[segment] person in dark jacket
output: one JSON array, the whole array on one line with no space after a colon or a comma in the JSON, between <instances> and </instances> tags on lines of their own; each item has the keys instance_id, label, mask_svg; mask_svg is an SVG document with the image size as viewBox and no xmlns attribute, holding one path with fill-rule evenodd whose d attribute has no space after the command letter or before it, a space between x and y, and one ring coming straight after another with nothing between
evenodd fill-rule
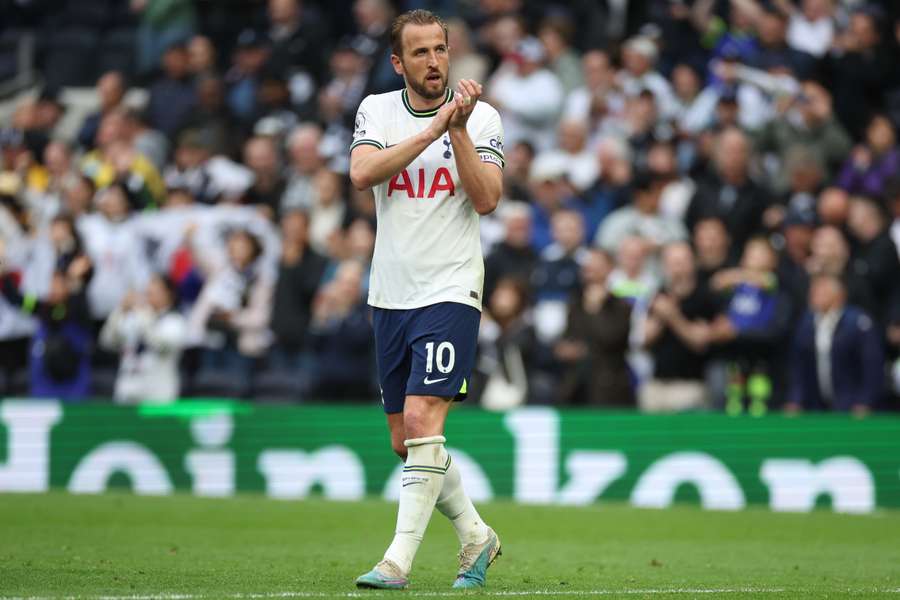
<instances>
[{"instance_id":1,"label":"person in dark jacket","mask_svg":"<svg viewBox=\"0 0 900 600\"><path fill-rule=\"evenodd\" d=\"M290 369L300 367L304 361L302 357L307 347L307 331L309 326L313 301L328 263L326 259L309 247L308 238L309 216L301 210L293 210L285 215L281 220L282 240L282 255L279 265L270 326L275 336L276 346L272 356L281 367Z\"/></svg>"},{"instance_id":2,"label":"person in dark jacket","mask_svg":"<svg viewBox=\"0 0 900 600\"><path fill-rule=\"evenodd\" d=\"M0 273L0 289L9 303L36 317L39 323L38 329L31 341L29 365L29 395L33 397L60 399L67 401L81 400L89 396L91 379L90 357L92 342L91 322L84 290L81 284L84 274L90 267L90 262L83 257L73 262L68 271L54 271L46 298L40 299L30 294L21 294L12 275Z\"/></svg>"},{"instance_id":3,"label":"person in dark jacket","mask_svg":"<svg viewBox=\"0 0 900 600\"><path fill-rule=\"evenodd\" d=\"M716 168L713 174L699 182L697 191L688 208L685 222L692 231L699 220L710 217L719 217L726 226L734 247L742 249L750 238L761 230L763 214L768 205L763 189L749 177L750 145L745 133L736 128L726 128L717 138L715 156Z\"/></svg>"},{"instance_id":4,"label":"person in dark jacket","mask_svg":"<svg viewBox=\"0 0 900 600\"><path fill-rule=\"evenodd\" d=\"M611 294L607 285L607 280L615 265L613 258L605 251L591 248L587 252L581 272L583 291L575 297L569 308L567 327L562 338L555 348L557 358L568 366L557 391L559 402L582 403L594 406L634 406L634 397L626 356L629 349L631 306L625 301Z\"/></svg>"},{"instance_id":5,"label":"person in dark jacket","mask_svg":"<svg viewBox=\"0 0 900 600\"><path fill-rule=\"evenodd\" d=\"M881 337L871 318L859 308L847 304L847 292L840 278L832 275L819 275L813 279L809 296L810 309L800 322L794 337L791 362L791 387L787 409L791 411L806 410L824 410L851 411L860 416L866 414L876 406L883 392L884 357Z\"/></svg>"},{"instance_id":6,"label":"person in dark jacket","mask_svg":"<svg viewBox=\"0 0 900 600\"><path fill-rule=\"evenodd\" d=\"M510 277L520 279L527 282L538 261L538 255L530 243L532 230L531 211L527 204L519 202L508 202L501 209L505 232L504 239L496 245L485 260L485 277L483 298L490 299L499 280Z\"/></svg>"},{"instance_id":7,"label":"person in dark jacket","mask_svg":"<svg viewBox=\"0 0 900 600\"><path fill-rule=\"evenodd\" d=\"M848 223L850 231L856 243L852 256L854 266L862 277L868 282L876 303L875 311L871 316L881 323L887 322L891 301L895 291L900 287L900 260L897 247L890 234L889 223L880 204L870 198L856 196L851 201Z\"/></svg>"},{"instance_id":8,"label":"person in dark jacket","mask_svg":"<svg viewBox=\"0 0 900 600\"><path fill-rule=\"evenodd\" d=\"M362 400L375 397L374 376L374 339L369 318L369 311L360 293L364 269L358 261L346 260L340 264L333 279L324 285L315 303L310 331L312 346L319 360L311 395L316 399L351 400Z\"/></svg>"}]
</instances>

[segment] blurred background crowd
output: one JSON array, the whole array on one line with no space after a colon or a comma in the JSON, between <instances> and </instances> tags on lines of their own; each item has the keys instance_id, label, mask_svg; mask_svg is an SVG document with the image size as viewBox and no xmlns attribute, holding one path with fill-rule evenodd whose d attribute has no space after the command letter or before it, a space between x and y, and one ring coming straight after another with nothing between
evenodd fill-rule
<instances>
[{"instance_id":1,"label":"blurred background crowd","mask_svg":"<svg viewBox=\"0 0 900 600\"><path fill-rule=\"evenodd\" d=\"M376 227L373 196L348 184L348 150L356 108L364 96L403 87L390 65L389 23L397 11L428 7L448 20L451 51L450 86L463 77L482 82L505 127L505 190L499 211L481 220L487 274L477 370L469 389L474 401L496 411L527 404L635 407L648 412L710 409L758 415L774 410L837 410L857 413L897 409L900 389L900 146L900 7L889 0L574 0L566 2L515 0L330 0L0 0L0 394L166 402L182 396L220 395L285 401L377 399L371 329L365 296Z\"/></svg>"}]
</instances>

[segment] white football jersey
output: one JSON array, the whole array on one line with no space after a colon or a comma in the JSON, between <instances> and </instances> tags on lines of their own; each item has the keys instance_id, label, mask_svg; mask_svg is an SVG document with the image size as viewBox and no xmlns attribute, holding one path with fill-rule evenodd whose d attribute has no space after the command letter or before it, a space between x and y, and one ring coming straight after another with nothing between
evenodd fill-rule
<instances>
[{"instance_id":1,"label":"white football jersey","mask_svg":"<svg viewBox=\"0 0 900 600\"><path fill-rule=\"evenodd\" d=\"M461 185L448 132L428 147L401 172L373 188L377 212L377 230L368 301L374 307L392 309L414 309L446 301L463 303L481 310L484 270L480 237L479 218ZM426 129L438 109L423 112L412 109L405 90L367 96L361 103L357 114L352 148L367 144L383 149L396 144ZM493 107L479 100L468 120L467 130L481 160L503 167L503 131L499 115ZM454 92L448 88L445 103L453 100Z\"/></svg>"}]
</instances>

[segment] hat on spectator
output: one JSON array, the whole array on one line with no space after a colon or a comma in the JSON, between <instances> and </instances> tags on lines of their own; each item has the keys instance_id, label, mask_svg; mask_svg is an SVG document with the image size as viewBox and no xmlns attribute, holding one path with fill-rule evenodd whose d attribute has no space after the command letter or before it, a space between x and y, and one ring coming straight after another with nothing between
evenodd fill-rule
<instances>
[{"instance_id":1,"label":"hat on spectator","mask_svg":"<svg viewBox=\"0 0 900 600\"><path fill-rule=\"evenodd\" d=\"M530 36L523 39L517 44L515 54L522 59L531 62L541 62L545 59L546 55L545 49L542 42L536 38Z\"/></svg>"},{"instance_id":2,"label":"hat on spectator","mask_svg":"<svg viewBox=\"0 0 900 600\"><path fill-rule=\"evenodd\" d=\"M539 183L550 181L555 181L565 176L568 169L567 161L562 153L545 153L537 156L532 163L529 173L529 181Z\"/></svg>"},{"instance_id":3,"label":"hat on spectator","mask_svg":"<svg viewBox=\"0 0 900 600\"><path fill-rule=\"evenodd\" d=\"M625 45L625 49L641 55L652 61L656 61L658 54L658 49L656 45L649 37L643 36L636 36L629 39Z\"/></svg>"}]
</instances>

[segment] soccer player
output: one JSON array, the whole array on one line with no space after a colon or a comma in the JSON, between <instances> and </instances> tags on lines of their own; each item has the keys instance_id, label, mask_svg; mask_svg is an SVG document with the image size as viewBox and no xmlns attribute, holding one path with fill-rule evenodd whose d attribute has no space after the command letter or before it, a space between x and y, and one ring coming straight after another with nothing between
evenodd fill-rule
<instances>
[{"instance_id":1,"label":"soccer player","mask_svg":"<svg viewBox=\"0 0 900 600\"><path fill-rule=\"evenodd\" d=\"M483 87L472 80L462 80L455 91L448 88L449 53L447 27L440 18L425 10L414 10L396 17L391 30L393 68L405 79L405 89L366 97L358 109L351 152L350 179L358 189L374 188L378 224L368 302L372 306L380 387L394 451L405 461L395 535L381 562L355 582L359 588L405 589L414 557L435 507L452 522L461 543L460 564L454 588L483 587L487 568L501 551L497 534L484 523L462 487L459 471L444 447L444 424L452 401L463 399L474 363L482 299L484 270L479 231L479 217L496 209L502 191L503 131L497 111L479 99Z\"/></svg>"}]
</instances>

